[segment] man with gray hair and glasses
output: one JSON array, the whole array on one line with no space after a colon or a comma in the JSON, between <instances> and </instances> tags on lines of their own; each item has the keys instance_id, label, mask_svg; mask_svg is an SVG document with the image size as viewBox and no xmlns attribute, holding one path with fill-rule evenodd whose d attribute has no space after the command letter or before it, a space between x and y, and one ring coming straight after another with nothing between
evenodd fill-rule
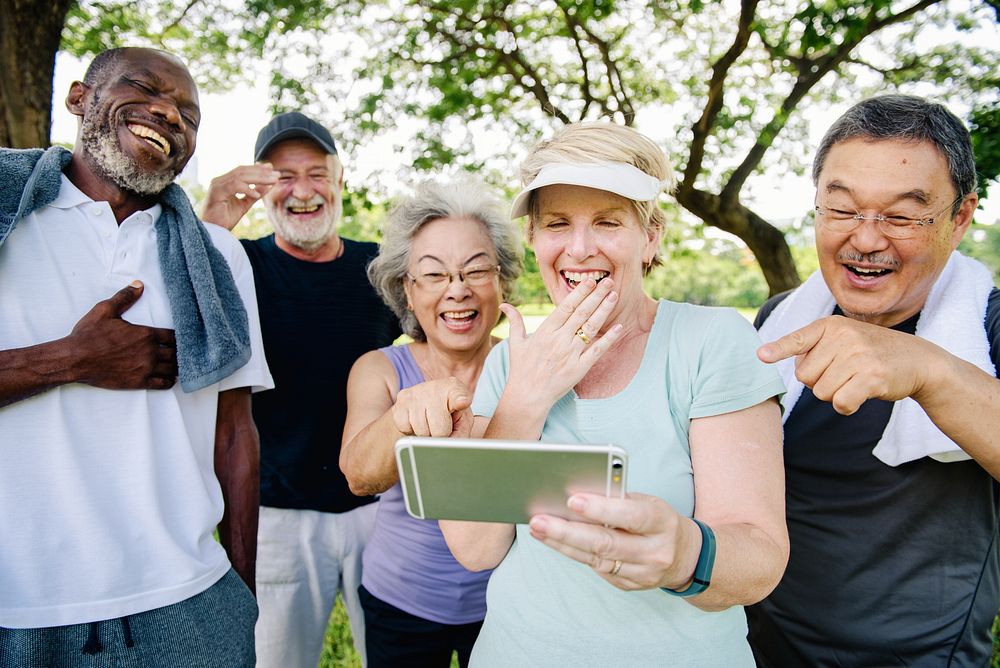
<instances>
[{"instance_id":1,"label":"man with gray hair and glasses","mask_svg":"<svg viewBox=\"0 0 1000 668\"><path fill-rule=\"evenodd\" d=\"M908 95L886 95L858 103L837 120L824 137L814 165L816 240L820 269L797 289L769 300L758 314L757 325L765 342L758 357L779 366L789 390L783 399L787 510L791 555L786 574L774 593L748 612L751 641L759 666L984 666L990 658L992 622L1000 604L1000 552L998 534L1000 458L1000 294L988 269L955 250L971 223L977 204L975 168L969 135L961 121L941 105Z\"/></svg>"}]
</instances>

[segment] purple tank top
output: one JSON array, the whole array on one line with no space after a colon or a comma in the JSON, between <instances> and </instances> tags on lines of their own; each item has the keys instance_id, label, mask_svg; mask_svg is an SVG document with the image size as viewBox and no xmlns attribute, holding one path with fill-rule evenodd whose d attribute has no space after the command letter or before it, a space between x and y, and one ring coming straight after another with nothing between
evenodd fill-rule
<instances>
[{"instance_id":1,"label":"purple tank top","mask_svg":"<svg viewBox=\"0 0 1000 668\"><path fill-rule=\"evenodd\" d=\"M491 571L473 573L462 566L451 555L436 520L418 520L408 515L400 487L398 483L380 496L374 529L363 553L362 584L372 595L410 614L443 624L462 624L481 621L486 615L485 591ZM424 378L407 346L392 346L379 349L389 358L399 377L399 390L424 382Z\"/></svg>"}]
</instances>

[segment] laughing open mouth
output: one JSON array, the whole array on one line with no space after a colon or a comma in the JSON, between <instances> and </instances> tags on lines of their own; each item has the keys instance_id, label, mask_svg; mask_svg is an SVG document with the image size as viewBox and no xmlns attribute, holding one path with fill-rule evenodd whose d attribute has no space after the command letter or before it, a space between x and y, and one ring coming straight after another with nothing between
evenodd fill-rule
<instances>
[{"instance_id":1,"label":"laughing open mouth","mask_svg":"<svg viewBox=\"0 0 1000 668\"><path fill-rule=\"evenodd\" d=\"M564 271L560 273L573 289L580 283L588 279L588 278L598 282L610 275L610 272L604 271L596 271L580 272Z\"/></svg>"},{"instance_id":2,"label":"laughing open mouth","mask_svg":"<svg viewBox=\"0 0 1000 668\"><path fill-rule=\"evenodd\" d=\"M458 323L462 323L467 322L475 318L478 313L476 310L466 310L462 311L443 312L440 317L447 322Z\"/></svg>"},{"instance_id":3,"label":"laughing open mouth","mask_svg":"<svg viewBox=\"0 0 1000 668\"><path fill-rule=\"evenodd\" d=\"M155 131L145 126L134 124L128 124L127 127L133 134L142 138L149 144L168 157L171 153L171 145L167 139Z\"/></svg>"},{"instance_id":4,"label":"laughing open mouth","mask_svg":"<svg viewBox=\"0 0 1000 668\"><path fill-rule=\"evenodd\" d=\"M893 271L892 269L884 268L866 268L858 267L853 265L845 264L844 267L857 276L863 279L872 279L887 275Z\"/></svg>"},{"instance_id":5,"label":"laughing open mouth","mask_svg":"<svg viewBox=\"0 0 1000 668\"><path fill-rule=\"evenodd\" d=\"M307 205L287 206L287 212L294 214L310 214L319 210L321 206L320 204L311 204Z\"/></svg>"}]
</instances>

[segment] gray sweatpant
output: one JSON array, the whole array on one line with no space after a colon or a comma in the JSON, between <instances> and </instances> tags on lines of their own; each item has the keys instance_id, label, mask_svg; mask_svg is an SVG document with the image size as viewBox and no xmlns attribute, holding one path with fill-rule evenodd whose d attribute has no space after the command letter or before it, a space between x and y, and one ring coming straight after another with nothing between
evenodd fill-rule
<instances>
[{"instance_id":1,"label":"gray sweatpant","mask_svg":"<svg viewBox=\"0 0 1000 668\"><path fill-rule=\"evenodd\" d=\"M254 636L257 608L253 595L231 568L216 584L200 594L175 604L121 618L67 626L27 629L0 628L0 668L253 668L255 661Z\"/></svg>"}]
</instances>

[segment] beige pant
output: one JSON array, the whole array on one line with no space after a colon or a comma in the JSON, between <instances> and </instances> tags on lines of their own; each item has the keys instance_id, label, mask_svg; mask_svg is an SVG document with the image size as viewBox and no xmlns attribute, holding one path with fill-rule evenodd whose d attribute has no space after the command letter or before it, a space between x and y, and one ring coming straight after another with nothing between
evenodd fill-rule
<instances>
[{"instance_id":1,"label":"beige pant","mask_svg":"<svg viewBox=\"0 0 1000 668\"><path fill-rule=\"evenodd\" d=\"M256 577L257 602L260 612L255 631L258 668L317 668L326 630L338 590L342 595L349 618L355 646L365 665L364 618L357 591L361 582L362 552L374 525L377 502L344 513L333 513L260 507Z\"/></svg>"}]
</instances>

